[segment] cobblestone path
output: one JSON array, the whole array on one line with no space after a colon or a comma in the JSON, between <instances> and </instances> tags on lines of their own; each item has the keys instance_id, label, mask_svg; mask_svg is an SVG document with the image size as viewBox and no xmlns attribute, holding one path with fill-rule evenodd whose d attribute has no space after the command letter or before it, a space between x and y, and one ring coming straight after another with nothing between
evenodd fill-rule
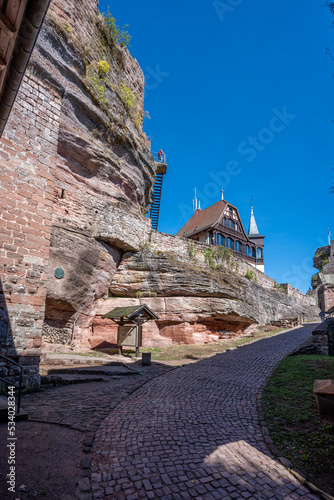
<instances>
[{"instance_id":1,"label":"cobblestone path","mask_svg":"<svg viewBox=\"0 0 334 500\"><path fill-rule=\"evenodd\" d=\"M279 361L310 336L312 325L301 328L230 351L172 371L147 383L114 409L101 425L96 435L92 451L91 485L94 498L134 500L138 498L159 499L268 499L315 499L319 498L296 480L292 474L273 458L264 441L257 414L257 396L261 391L264 382Z\"/></svg>"}]
</instances>

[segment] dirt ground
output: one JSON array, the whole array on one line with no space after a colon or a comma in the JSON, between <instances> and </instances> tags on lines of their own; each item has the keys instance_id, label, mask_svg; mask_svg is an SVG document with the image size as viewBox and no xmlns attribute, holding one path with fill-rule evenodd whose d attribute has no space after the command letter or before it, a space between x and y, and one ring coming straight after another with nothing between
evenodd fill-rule
<instances>
[{"instance_id":1,"label":"dirt ground","mask_svg":"<svg viewBox=\"0 0 334 500\"><path fill-rule=\"evenodd\" d=\"M21 407L28 412L29 420L16 422L16 462L15 493L8 491L7 476L9 469L8 460L9 456L7 423L0 423L0 500L26 500L30 499L73 500L78 498L76 493L78 481L86 476L89 469L82 464L82 460L89 460L90 454L89 444L93 442L93 436L100 424L113 408L135 390L152 378L173 369L173 366L165 366L160 363L154 363L147 367L138 366L138 374L134 376L106 377L104 381L73 384L56 387L42 388L38 393L24 394Z\"/></svg>"},{"instance_id":2,"label":"dirt ground","mask_svg":"<svg viewBox=\"0 0 334 500\"><path fill-rule=\"evenodd\" d=\"M9 471L7 441L7 424L0 424L0 447L1 451L0 464L1 473L0 482L1 499L28 499L37 498L67 500L75 499L76 485L79 469L80 461L83 456L82 445L82 436L80 432L69 428L51 424L45 424L37 422L23 421L16 423L16 486L16 494L9 492L6 475Z\"/></svg>"}]
</instances>

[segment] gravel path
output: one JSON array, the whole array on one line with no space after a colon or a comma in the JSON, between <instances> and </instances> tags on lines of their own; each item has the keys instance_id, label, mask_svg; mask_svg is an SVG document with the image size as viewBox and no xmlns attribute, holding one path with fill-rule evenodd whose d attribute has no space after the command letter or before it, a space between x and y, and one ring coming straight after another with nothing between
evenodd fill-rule
<instances>
[{"instance_id":1,"label":"gravel path","mask_svg":"<svg viewBox=\"0 0 334 500\"><path fill-rule=\"evenodd\" d=\"M94 498L133 500L139 498L158 499L251 499L315 499L319 498L298 482L288 470L276 461L264 441L257 413L257 397L261 391L264 383L279 361L309 338L313 324L278 335L172 371L152 380L140 388L117 406L102 423L95 437L92 452L91 485Z\"/></svg>"}]
</instances>

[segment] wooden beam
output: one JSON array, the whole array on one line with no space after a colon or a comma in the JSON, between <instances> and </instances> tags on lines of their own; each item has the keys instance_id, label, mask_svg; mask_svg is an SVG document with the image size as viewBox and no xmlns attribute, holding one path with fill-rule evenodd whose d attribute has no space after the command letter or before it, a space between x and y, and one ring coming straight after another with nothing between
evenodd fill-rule
<instances>
[{"instance_id":1,"label":"wooden beam","mask_svg":"<svg viewBox=\"0 0 334 500\"><path fill-rule=\"evenodd\" d=\"M0 29L4 31L7 36L11 39L15 37L17 33L17 29L12 25L4 14L0 12Z\"/></svg>"}]
</instances>

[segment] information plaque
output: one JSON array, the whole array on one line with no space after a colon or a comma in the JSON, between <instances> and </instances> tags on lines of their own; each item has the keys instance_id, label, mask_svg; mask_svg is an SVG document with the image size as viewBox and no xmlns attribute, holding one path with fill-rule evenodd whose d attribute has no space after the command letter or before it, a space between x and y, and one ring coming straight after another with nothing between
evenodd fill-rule
<instances>
[{"instance_id":1,"label":"information plaque","mask_svg":"<svg viewBox=\"0 0 334 500\"><path fill-rule=\"evenodd\" d=\"M119 326L118 329L118 345L120 346L137 347L137 326Z\"/></svg>"}]
</instances>

